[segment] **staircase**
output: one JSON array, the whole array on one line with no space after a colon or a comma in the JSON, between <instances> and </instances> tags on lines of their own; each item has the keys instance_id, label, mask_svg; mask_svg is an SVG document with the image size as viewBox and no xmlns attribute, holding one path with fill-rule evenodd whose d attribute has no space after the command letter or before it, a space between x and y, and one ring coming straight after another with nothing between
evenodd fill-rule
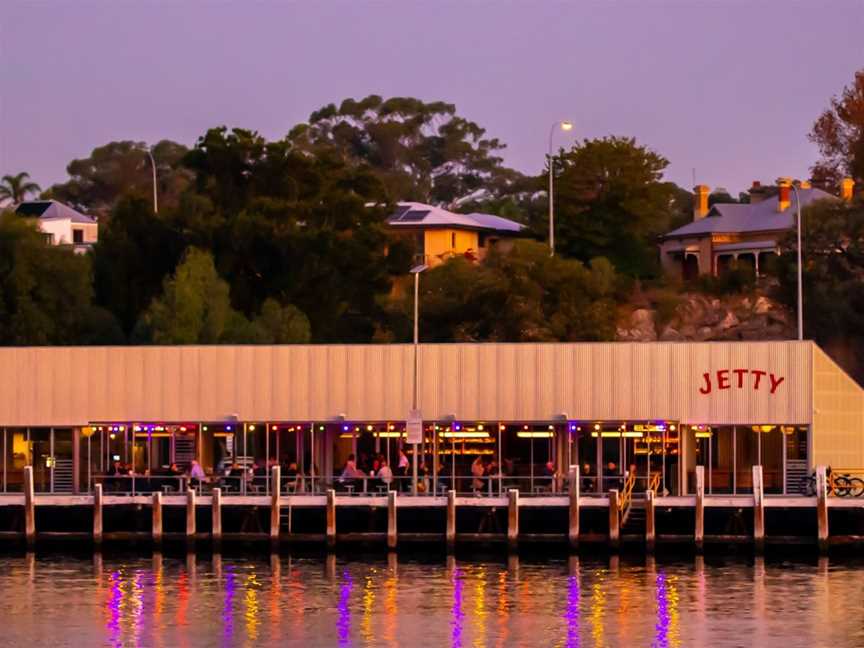
<instances>
[{"instance_id":1,"label":"staircase","mask_svg":"<svg viewBox=\"0 0 864 648\"><path fill-rule=\"evenodd\" d=\"M73 460L69 459L56 459L53 471L53 493L73 493Z\"/></svg>"},{"instance_id":2,"label":"staircase","mask_svg":"<svg viewBox=\"0 0 864 648\"><path fill-rule=\"evenodd\" d=\"M196 450L195 437L191 435L187 436L181 436L177 435L174 440L175 445L174 450L174 462L183 469L188 469L191 464L192 460L196 458Z\"/></svg>"},{"instance_id":3,"label":"staircase","mask_svg":"<svg viewBox=\"0 0 864 648\"><path fill-rule=\"evenodd\" d=\"M804 478L809 476L808 468L806 460L787 460L786 467L786 494L791 495L801 494L801 489Z\"/></svg>"},{"instance_id":4,"label":"staircase","mask_svg":"<svg viewBox=\"0 0 864 648\"><path fill-rule=\"evenodd\" d=\"M621 536L638 536L644 539L646 527L646 520L645 503L643 499L633 499L628 509L622 519L621 532Z\"/></svg>"}]
</instances>

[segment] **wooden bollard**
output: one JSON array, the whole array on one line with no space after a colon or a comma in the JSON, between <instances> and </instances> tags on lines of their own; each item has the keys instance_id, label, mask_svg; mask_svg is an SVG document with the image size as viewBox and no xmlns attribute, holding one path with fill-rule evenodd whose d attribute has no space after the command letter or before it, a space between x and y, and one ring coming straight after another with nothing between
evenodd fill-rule
<instances>
[{"instance_id":1,"label":"wooden bollard","mask_svg":"<svg viewBox=\"0 0 864 648\"><path fill-rule=\"evenodd\" d=\"M580 494L580 474L578 465L572 465L569 471L569 515L568 540L570 549L575 551L579 546L580 508L579 500Z\"/></svg>"},{"instance_id":2,"label":"wooden bollard","mask_svg":"<svg viewBox=\"0 0 864 648\"><path fill-rule=\"evenodd\" d=\"M653 490L649 489L645 495L645 544L646 550L649 554L654 553L656 536L655 531L655 494Z\"/></svg>"},{"instance_id":3,"label":"wooden bollard","mask_svg":"<svg viewBox=\"0 0 864 648\"><path fill-rule=\"evenodd\" d=\"M609 502L608 516L609 520L609 531L608 535L609 541L609 547L614 551L618 551L620 544L620 523L619 500L619 493L617 489L611 489L608 496Z\"/></svg>"},{"instance_id":4,"label":"wooden bollard","mask_svg":"<svg viewBox=\"0 0 864 648\"><path fill-rule=\"evenodd\" d=\"M397 513L396 502L397 494L395 490L388 491L387 510L387 545L388 549L395 549L397 545Z\"/></svg>"},{"instance_id":5,"label":"wooden bollard","mask_svg":"<svg viewBox=\"0 0 864 648\"><path fill-rule=\"evenodd\" d=\"M271 494L270 517L270 538L271 544L278 544L279 540L281 520L280 502L281 488L281 475L280 466L276 465L271 468Z\"/></svg>"},{"instance_id":6,"label":"wooden bollard","mask_svg":"<svg viewBox=\"0 0 864 648\"><path fill-rule=\"evenodd\" d=\"M194 542L196 531L196 494L194 490L190 488L187 492L186 513L186 536L187 542Z\"/></svg>"},{"instance_id":7,"label":"wooden bollard","mask_svg":"<svg viewBox=\"0 0 864 648\"><path fill-rule=\"evenodd\" d=\"M163 526L162 503L162 493L157 491L153 493L152 500L152 542L157 547L161 545L163 537Z\"/></svg>"},{"instance_id":8,"label":"wooden bollard","mask_svg":"<svg viewBox=\"0 0 864 648\"><path fill-rule=\"evenodd\" d=\"M764 552L765 540L764 494L762 465L752 465L752 472L753 502L754 544L755 552L760 555Z\"/></svg>"},{"instance_id":9,"label":"wooden bollard","mask_svg":"<svg viewBox=\"0 0 864 648\"><path fill-rule=\"evenodd\" d=\"M214 548L218 548L221 544L222 539L221 492L221 488L217 488L212 489L211 506L211 535Z\"/></svg>"},{"instance_id":10,"label":"wooden bollard","mask_svg":"<svg viewBox=\"0 0 864 648\"><path fill-rule=\"evenodd\" d=\"M446 531L445 535L447 551L452 553L455 549L456 533L456 491L451 489L447 493L446 518Z\"/></svg>"},{"instance_id":11,"label":"wooden bollard","mask_svg":"<svg viewBox=\"0 0 864 648\"><path fill-rule=\"evenodd\" d=\"M828 490L827 474L825 466L817 466L816 471L817 520L817 536L819 551L824 554L828 552L829 542Z\"/></svg>"},{"instance_id":12,"label":"wooden bollard","mask_svg":"<svg viewBox=\"0 0 864 648\"><path fill-rule=\"evenodd\" d=\"M23 478L25 512L25 540L28 548L32 548L35 543L35 500L33 474L33 467L28 465L24 467Z\"/></svg>"},{"instance_id":13,"label":"wooden bollard","mask_svg":"<svg viewBox=\"0 0 864 648\"><path fill-rule=\"evenodd\" d=\"M326 493L326 544L329 549L334 549L336 541L336 497L334 489L328 489Z\"/></svg>"},{"instance_id":14,"label":"wooden bollard","mask_svg":"<svg viewBox=\"0 0 864 648\"><path fill-rule=\"evenodd\" d=\"M93 509L93 543L97 546L101 545L103 537L103 486L101 483L94 486Z\"/></svg>"},{"instance_id":15,"label":"wooden bollard","mask_svg":"<svg viewBox=\"0 0 864 648\"><path fill-rule=\"evenodd\" d=\"M695 466L696 491L694 537L695 551L700 554L704 548L704 498L705 494L704 481L704 466Z\"/></svg>"},{"instance_id":16,"label":"wooden bollard","mask_svg":"<svg viewBox=\"0 0 864 648\"><path fill-rule=\"evenodd\" d=\"M507 537L508 547L511 551L518 549L519 525L519 491L516 489L508 489L508 516Z\"/></svg>"}]
</instances>

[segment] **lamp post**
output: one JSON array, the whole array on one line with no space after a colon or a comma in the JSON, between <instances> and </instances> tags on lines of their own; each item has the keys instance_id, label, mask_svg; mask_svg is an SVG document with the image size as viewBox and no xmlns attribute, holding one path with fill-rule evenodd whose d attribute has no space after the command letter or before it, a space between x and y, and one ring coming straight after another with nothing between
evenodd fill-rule
<instances>
[{"instance_id":1,"label":"lamp post","mask_svg":"<svg viewBox=\"0 0 864 648\"><path fill-rule=\"evenodd\" d=\"M426 264L422 264L411 268L410 273L414 275L414 314L413 337L413 378L412 401L412 414L417 413L418 409L419 391L418 377L419 357L418 353L419 345L419 286L420 274L429 268ZM413 445L412 468L412 495L417 496L418 464L418 458L417 458L418 446L416 440L411 444ZM422 434L422 423L421 425L421 436Z\"/></svg>"},{"instance_id":2,"label":"lamp post","mask_svg":"<svg viewBox=\"0 0 864 648\"><path fill-rule=\"evenodd\" d=\"M566 132L572 130L573 124L568 121L557 121L550 128L548 153L549 169L549 238L550 256L554 256L555 252L554 231L554 214L553 169L553 141L556 130L559 129Z\"/></svg>"},{"instance_id":3,"label":"lamp post","mask_svg":"<svg viewBox=\"0 0 864 648\"><path fill-rule=\"evenodd\" d=\"M151 147L148 146L146 151L149 158L151 164L152 174L153 196L153 202L154 214L158 213L157 184L156 166Z\"/></svg>"},{"instance_id":4,"label":"lamp post","mask_svg":"<svg viewBox=\"0 0 864 648\"><path fill-rule=\"evenodd\" d=\"M795 194L796 204L797 256L797 316L798 338L799 342L803 340L803 291L802 268L802 258L801 207L800 196L798 187L794 182L790 185Z\"/></svg>"}]
</instances>

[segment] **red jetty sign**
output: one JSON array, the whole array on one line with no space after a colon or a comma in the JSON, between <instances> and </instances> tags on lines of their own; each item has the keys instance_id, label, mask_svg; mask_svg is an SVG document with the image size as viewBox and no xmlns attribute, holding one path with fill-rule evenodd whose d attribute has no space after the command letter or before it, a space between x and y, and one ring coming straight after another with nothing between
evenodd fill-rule
<instances>
[{"instance_id":1,"label":"red jetty sign","mask_svg":"<svg viewBox=\"0 0 864 648\"><path fill-rule=\"evenodd\" d=\"M699 393L705 395L709 394L716 390L739 389L768 390L770 395L774 395L785 380L785 376L779 376L769 371L753 369L722 369L712 372L703 372Z\"/></svg>"}]
</instances>

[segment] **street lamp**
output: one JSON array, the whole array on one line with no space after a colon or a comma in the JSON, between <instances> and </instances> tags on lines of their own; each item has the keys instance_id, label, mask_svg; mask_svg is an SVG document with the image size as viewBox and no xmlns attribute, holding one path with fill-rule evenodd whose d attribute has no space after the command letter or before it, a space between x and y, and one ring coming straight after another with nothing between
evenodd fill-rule
<instances>
[{"instance_id":1,"label":"street lamp","mask_svg":"<svg viewBox=\"0 0 864 648\"><path fill-rule=\"evenodd\" d=\"M418 379L418 368L419 358L418 354L419 342L419 284L420 274L429 268L426 264L422 264L414 267L409 272L414 275L414 315L413 338L413 380L412 403L412 415L419 415L418 410L418 394L419 390ZM412 495L417 496L418 462L417 456L418 446L416 440L412 443L413 447L412 470ZM422 422L421 424L421 437L422 435Z\"/></svg>"},{"instance_id":2,"label":"street lamp","mask_svg":"<svg viewBox=\"0 0 864 648\"><path fill-rule=\"evenodd\" d=\"M796 222L797 238L797 313L798 337L799 342L803 340L803 292L802 269L802 261L801 206L799 190L797 184L793 182L791 186L795 194L796 200L797 224Z\"/></svg>"},{"instance_id":3,"label":"street lamp","mask_svg":"<svg viewBox=\"0 0 864 648\"><path fill-rule=\"evenodd\" d=\"M157 186L156 164L153 156L151 147L148 146L146 151L150 161L152 170L153 199L154 214L158 213Z\"/></svg>"},{"instance_id":4,"label":"street lamp","mask_svg":"<svg viewBox=\"0 0 864 648\"><path fill-rule=\"evenodd\" d=\"M548 154L549 165L549 238L550 256L554 256L555 251L554 234L554 209L553 176L553 141L554 135L557 129L567 132L573 129L573 124L568 121L558 121L553 124L550 130Z\"/></svg>"}]
</instances>

